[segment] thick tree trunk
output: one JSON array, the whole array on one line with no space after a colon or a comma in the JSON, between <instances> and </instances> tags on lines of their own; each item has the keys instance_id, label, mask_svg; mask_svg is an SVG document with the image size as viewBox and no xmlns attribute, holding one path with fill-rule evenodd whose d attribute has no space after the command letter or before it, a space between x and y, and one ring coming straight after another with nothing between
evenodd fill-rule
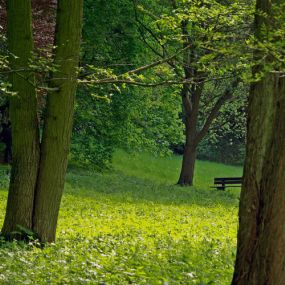
<instances>
[{"instance_id":1,"label":"thick tree trunk","mask_svg":"<svg viewBox=\"0 0 285 285\"><path fill-rule=\"evenodd\" d=\"M263 171L265 157L267 150L270 146L270 141L272 126L272 93L273 83L268 79L260 83L256 84L252 88L251 92L248 112L247 151L244 173L244 180L241 195L239 215L239 222L238 243L237 256L234 276L232 284L248 284L248 276L250 273L252 260L256 246L258 237L258 220L260 204L260 190Z\"/></svg>"},{"instance_id":2,"label":"thick tree trunk","mask_svg":"<svg viewBox=\"0 0 285 285\"><path fill-rule=\"evenodd\" d=\"M56 47L55 62L58 66L57 72L53 75L51 87L59 90L49 93L47 103L47 112L45 120L41 150L41 157L37 188L36 195L33 222L33 229L38 235L42 242L51 242L55 240L57 221L64 185L72 128L75 96L77 83L77 70L79 59L82 20L83 0L58 0L56 35L55 43Z\"/></svg>"},{"instance_id":3,"label":"thick tree trunk","mask_svg":"<svg viewBox=\"0 0 285 285\"><path fill-rule=\"evenodd\" d=\"M10 59L10 64L12 69L18 71L11 74L10 81L15 95L11 96L10 105L10 117L12 125L12 133L13 139L12 143L13 155L13 161L11 178L5 219L2 234L9 237L13 231L20 230L19 226L30 229L32 225L32 215L34 199L34 194L37 176L37 172L39 160L39 135L37 113L37 105L34 84L34 75L27 71L29 59L33 50L32 28L31 5L31 0L8 0L7 5L8 28L7 32L8 38L8 49L11 54Z\"/></svg>"},{"instance_id":4,"label":"thick tree trunk","mask_svg":"<svg viewBox=\"0 0 285 285\"><path fill-rule=\"evenodd\" d=\"M264 284L272 285L285 284L285 270L284 266L285 262L284 250L285 246L285 230L284 226L285 206L285 114L285 84L284 79L276 78L272 75L270 77L255 86L252 92L249 113L249 118L247 152L247 157L245 165L244 184L242 189L240 206L239 219L238 245L234 276L232 284L244 285L249 284L255 285Z\"/></svg>"},{"instance_id":5,"label":"thick tree trunk","mask_svg":"<svg viewBox=\"0 0 285 285\"><path fill-rule=\"evenodd\" d=\"M258 285L262 284L275 285L285 284L285 257L284 253L285 243L285 229L284 225L285 207L285 95L285 81L283 75L269 74L260 82L253 85L251 89L248 114L248 127L247 150L244 173L244 181L241 194L239 217L239 223L237 255L232 285ZM259 13L256 19L256 35L260 40L268 36L271 25L270 17L265 17ZM271 15L271 0L257 0L257 9L263 11L266 15ZM258 57L262 57L261 53Z\"/></svg>"}]
</instances>

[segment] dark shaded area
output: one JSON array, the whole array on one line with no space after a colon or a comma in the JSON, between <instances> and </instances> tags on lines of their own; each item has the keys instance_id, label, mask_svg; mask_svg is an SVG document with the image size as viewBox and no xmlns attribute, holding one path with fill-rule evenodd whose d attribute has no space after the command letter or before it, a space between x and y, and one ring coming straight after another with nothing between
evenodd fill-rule
<instances>
[{"instance_id":1,"label":"dark shaded area","mask_svg":"<svg viewBox=\"0 0 285 285\"><path fill-rule=\"evenodd\" d=\"M183 155L184 153L184 144L171 144L170 147L170 149L174 154L179 155Z\"/></svg>"},{"instance_id":2,"label":"dark shaded area","mask_svg":"<svg viewBox=\"0 0 285 285\"><path fill-rule=\"evenodd\" d=\"M8 102L1 106L0 107L0 142L4 144L5 148L4 147L4 152L1 156L4 163L11 163L12 161L12 141L11 124L9 120L9 104Z\"/></svg>"}]
</instances>

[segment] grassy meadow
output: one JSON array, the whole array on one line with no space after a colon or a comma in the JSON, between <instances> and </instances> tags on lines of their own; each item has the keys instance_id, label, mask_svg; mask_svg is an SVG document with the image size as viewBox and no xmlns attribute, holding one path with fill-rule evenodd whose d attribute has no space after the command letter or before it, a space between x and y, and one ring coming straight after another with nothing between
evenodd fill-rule
<instances>
[{"instance_id":1,"label":"grassy meadow","mask_svg":"<svg viewBox=\"0 0 285 285\"><path fill-rule=\"evenodd\" d=\"M195 187L181 188L175 185L178 178L181 158L176 156L166 157L155 157L148 154L129 155L119 150L114 157L113 172L97 173L70 166L66 182L65 192L60 213L56 244L51 244L42 249L34 243L27 244L0 242L0 284L104 284L108 285L123 284L153 285L196 284L230 284L235 252L238 200L239 189L228 190L223 192L210 188L215 176L241 176L241 168L208 162L198 161L196 170ZM0 223L4 218L8 179L2 168L0 199Z\"/></svg>"}]
</instances>

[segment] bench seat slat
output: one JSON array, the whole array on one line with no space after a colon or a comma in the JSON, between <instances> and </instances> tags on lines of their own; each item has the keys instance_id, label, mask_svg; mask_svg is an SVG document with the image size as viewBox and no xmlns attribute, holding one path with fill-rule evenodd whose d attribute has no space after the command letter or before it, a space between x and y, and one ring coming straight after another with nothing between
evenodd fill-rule
<instances>
[{"instance_id":1,"label":"bench seat slat","mask_svg":"<svg viewBox=\"0 0 285 285\"><path fill-rule=\"evenodd\" d=\"M231 181L227 182L216 182L213 184L240 184L243 182L241 181Z\"/></svg>"},{"instance_id":2,"label":"bench seat slat","mask_svg":"<svg viewBox=\"0 0 285 285\"><path fill-rule=\"evenodd\" d=\"M242 178L216 178L214 179L215 183L226 183L237 182L241 182L242 180Z\"/></svg>"},{"instance_id":3,"label":"bench seat slat","mask_svg":"<svg viewBox=\"0 0 285 285\"><path fill-rule=\"evenodd\" d=\"M212 187L220 190L225 190L226 188L235 187L240 187L242 183L242 177L223 177L225 178L219 177L221 178L214 178L214 183L216 186ZM240 186L234 186L238 184Z\"/></svg>"},{"instance_id":4,"label":"bench seat slat","mask_svg":"<svg viewBox=\"0 0 285 285\"><path fill-rule=\"evenodd\" d=\"M242 177L217 177L214 179L242 179Z\"/></svg>"}]
</instances>

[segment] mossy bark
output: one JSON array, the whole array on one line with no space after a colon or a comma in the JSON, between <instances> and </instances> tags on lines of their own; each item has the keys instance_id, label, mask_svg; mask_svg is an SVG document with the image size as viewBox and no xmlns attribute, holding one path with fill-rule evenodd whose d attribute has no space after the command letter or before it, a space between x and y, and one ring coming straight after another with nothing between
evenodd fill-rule
<instances>
[{"instance_id":1,"label":"mossy bark","mask_svg":"<svg viewBox=\"0 0 285 285\"><path fill-rule=\"evenodd\" d=\"M72 129L75 97L77 82L77 69L79 61L82 18L83 4L83 0L59 0L58 4L55 43L56 48L54 61L58 68L52 76L50 87L58 91L49 92L47 102L47 109L42 139L40 164L34 210L33 225L33 229L38 235L42 242L51 242L55 240L57 222L60 204L63 192Z\"/></svg>"},{"instance_id":2,"label":"mossy bark","mask_svg":"<svg viewBox=\"0 0 285 285\"><path fill-rule=\"evenodd\" d=\"M285 82L284 77L274 73L266 75L260 82L252 84L249 100L247 150L244 172L244 181L241 193L239 216L239 222L237 255L232 285L258 285L262 284L275 285L285 284L285 257L284 253L285 243L285 229L284 225L285 207L285 111ZM268 0L257 0L257 9L263 11L263 15L259 12L256 17L256 36L261 40L268 35L274 21L271 17L271 4L278 4ZM254 73L260 71L260 66L255 69ZM257 54L257 59L263 55Z\"/></svg>"},{"instance_id":3,"label":"mossy bark","mask_svg":"<svg viewBox=\"0 0 285 285\"><path fill-rule=\"evenodd\" d=\"M285 214L285 122L285 83L284 78L279 78L275 75L270 75L260 83L256 84L253 88L249 108L247 154L244 173L244 183L242 188L239 215L238 249L234 276L232 284L239 285L251 284L255 285L264 284L272 285L285 284L285 272L284 267L285 259L283 251L285 244L285 230L283 221Z\"/></svg>"},{"instance_id":4,"label":"mossy bark","mask_svg":"<svg viewBox=\"0 0 285 285\"><path fill-rule=\"evenodd\" d=\"M54 60L57 70L52 75L50 86L53 91L48 94L46 115L41 145L39 139L39 127L37 115L37 104L34 78L34 74L28 71L28 65L33 49L31 0L8 0L8 41L11 67L14 71L10 78L12 89L15 93L10 100L10 113L12 125L13 146L13 165L5 220L2 232L5 236L11 237L20 227L30 229L37 233L41 242L54 242L61 198L63 193L72 128L75 96L77 83L77 70L79 59L82 22L83 0L59 0L58 3L55 42L56 46Z\"/></svg>"},{"instance_id":5,"label":"mossy bark","mask_svg":"<svg viewBox=\"0 0 285 285\"><path fill-rule=\"evenodd\" d=\"M8 25L7 29L8 47L10 54L10 65L14 71L10 76L10 81L14 94L10 100L10 117L12 125L12 138L13 160L6 215L2 231L3 235L10 236L13 231L19 230L19 226L30 229L32 226L32 217L35 187L36 183L39 160L39 133L37 113L37 103L34 85L34 74L28 71L28 64L33 48L31 2L30 0L9 0L7 3L7 15Z\"/></svg>"}]
</instances>

